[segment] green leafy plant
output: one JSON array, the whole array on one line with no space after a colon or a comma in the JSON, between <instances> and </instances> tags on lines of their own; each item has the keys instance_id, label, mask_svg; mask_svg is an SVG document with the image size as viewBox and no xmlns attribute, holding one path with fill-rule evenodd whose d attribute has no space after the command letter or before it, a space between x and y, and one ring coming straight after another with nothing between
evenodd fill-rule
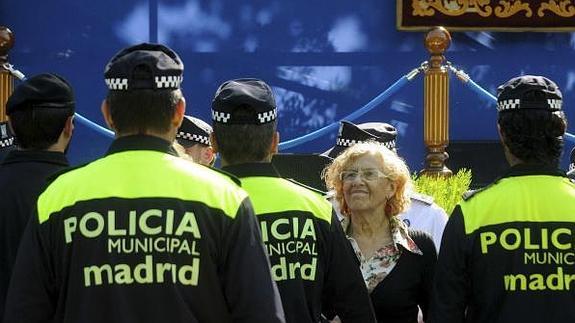
<instances>
[{"instance_id":1,"label":"green leafy plant","mask_svg":"<svg viewBox=\"0 0 575 323\"><path fill-rule=\"evenodd\" d=\"M449 216L462 197L462 194L468 190L471 183L472 175L470 170L466 169L460 169L456 174L449 177L423 175L419 176L414 175L413 178L414 185L417 192L431 196L434 198L434 202L444 209Z\"/></svg>"}]
</instances>

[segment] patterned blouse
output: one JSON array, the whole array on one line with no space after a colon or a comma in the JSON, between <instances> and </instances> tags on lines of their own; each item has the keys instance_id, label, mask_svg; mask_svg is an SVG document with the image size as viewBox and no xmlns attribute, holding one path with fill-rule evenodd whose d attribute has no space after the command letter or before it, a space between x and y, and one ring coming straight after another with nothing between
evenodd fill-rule
<instances>
[{"instance_id":1,"label":"patterned blouse","mask_svg":"<svg viewBox=\"0 0 575 323\"><path fill-rule=\"evenodd\" d=\"M382 246L367 260L362 253L356 240L348 234L348 230L350 223L349 217L343 217L341 224L354 250L356 255L360 262L360 268L368 290L371 293L376 286L391 272L397 263L402 252L400 245L407 251L417 254L422 255L422 252L412 239L408 236L408 230L406 226L398 217L395 216L390 218L390 224L393 243Z\"/></svg>"}]
</instances>

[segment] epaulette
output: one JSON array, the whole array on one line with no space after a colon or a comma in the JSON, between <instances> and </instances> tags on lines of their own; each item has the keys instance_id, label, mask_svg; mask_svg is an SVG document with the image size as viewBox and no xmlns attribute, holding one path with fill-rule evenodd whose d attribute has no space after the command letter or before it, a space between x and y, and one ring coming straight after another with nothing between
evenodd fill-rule
<instances>
[{"instance_id":1,"label":"epaulette","mask_svg":"<svg viewBox=\"0 0 575 323\"><path fill-rule=\"evenodd\" d=\"M224 175L228 177L236 184L241 187L242 186L241 181L239 178L232 174L221 169L220 169L213 167L200 164L197 164L203 166L209 168L209 169Z\"/></svg>"},{"instance_id":2,"label":"epaulette","mask_svg":"<svg viewBox=\"0 0 575 323\"><path fill-rule=\"evenodd\" d=\"M413 192L410 194L410 198L414 200L416 200L423 203L427 205L429 205L433 204L434 200L432 196L427 195L415 192Z\"/></svg>"},{"instance_id":3,"label":"epaulette","mask_svg":"<svg viewBox=\"0 0 575 323\"><path fill-rule=\"evenodd\" d=\"M479 189L471 190L469 190L464 193L463 192L462 198L465 202L466 201L470 199L477 194L487 189L490 185Z\"/></svg>"},{"instance_id":4,"label":"epaulette","mask_svg":"<svg viewBox=\"0 0 575 323\"><path fill-rule=\"evenodd\" d=\"M291 182L307 189L319 194L323 196L324 196L328 193L323 191L312 187L299 182L291 178L283 178Z\"/></svg>"}]
</instances>

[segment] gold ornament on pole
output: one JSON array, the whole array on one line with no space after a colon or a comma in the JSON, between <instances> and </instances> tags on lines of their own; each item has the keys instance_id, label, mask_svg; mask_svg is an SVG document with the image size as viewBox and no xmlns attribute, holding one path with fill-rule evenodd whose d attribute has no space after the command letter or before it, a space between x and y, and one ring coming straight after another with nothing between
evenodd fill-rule
<instances>
[{"instance_id":1,"label":"gold ornament on pole","mask_svg":"<svg viewBox=\"0 0 575 323\"><path fill-rule=\"evenodd\" d=\"M425 46L431 55L428 68L425 72L424 85L424 142L427 148L425 167L421 174L437 176L451 176L452 172L446 167L445 163L449 156L445 150L449 142L449 76L447 68L443 64L445 60L444 53L450 45L451 41L451 37L448 31L442 27L435 27L426 34L425 41Z\"/></svg>"}]
</instances>

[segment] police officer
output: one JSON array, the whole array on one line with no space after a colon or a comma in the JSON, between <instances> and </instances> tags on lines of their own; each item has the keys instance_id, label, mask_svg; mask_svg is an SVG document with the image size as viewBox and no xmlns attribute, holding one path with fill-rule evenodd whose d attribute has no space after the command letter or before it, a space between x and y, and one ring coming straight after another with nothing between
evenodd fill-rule
<instances>
[{"instance_id":1,"label":"police officer","mask_svg":"<svg viewBox=\"0 0 575 323\"><path fill-rule=\"evenodd\" d=\"M185 149L185 154L191 158L194 161L200 164L208 166L213 166L215 159L215 155L210 144L210 136L212 129L210 125L200 119L185 115L181 125L176 135L176 140Z\"/></svg>"},{"instance_id":2,"label":"police officer","mask_svg":"<svg viewBox=\"0 0 575 323\"><path fill-rule=\"evenodd\" d=\"M399 215L399 216L410 229L423 231L431 235L437 250L439 250L441 239L448 217L444 210L436 204L431 196L426 195L415 192L410 192L411 204L408 210ZM373 141L380 142L390 149L396 151L396 145L397 131L395 127L387 123L375 122L364 123L356 125L348 121L342 121L340 127L336 141L336 145L325 153L328 157L335 158L346 149L354 144L362 142Z\"/></svg>"},{"instance_id":3,"label":"police officer","mask_svg":"<svg viewBox=\"0 0 575 323\"><path fill-rule=\"evenodd\" d=\"M4 149L11 147L6 157L0 164L0 308L0 317L2 317L6 294L21 237L28 222L38 196L46 184L46 179L52 174L68 166L68 161L65 154L73 132L72 120L75 109L75 102L72 88L66 80L56 74L40 74L29 79L19 85L8 99L6 106L7 113L11 127L17 133L18 147L14 147L14 139L7 124L0 125L0 133L2 137L0 144Z\"/></svg>"},{"instance_id":4,"label":"police officer","mask_svg":"<svg viewBox=\"0 0 575 323\"><path fill-rule=\"evenodd\" d=\"M344 322L375 322L367 291L352 252L331 206L322 195L299 184L281 178L270 162L273 154L277 152L279 135L276 130L277 118L277 107L271 88L263 81L255 79L238 79L225 82L218 89L212 104L213 127L212 144L215 150L221 154L223 169L239 177L254 204L254 208L259 220L263 240L270 256L272 275L278 285L286 315L286 321L296 323L318 322L323 309L333 309Z\"/></svg>"},{"instance_id":5,"label":"police officer","mask_svg":"<svg viewBox=\"0 0 575 323\"><path fill-rule=\"evenodd\" d=\"M498 88L497 108L498 112L497 126L506 157L511 167L504 175L486 188L467 194L451 215L445 230L437 266L430 321L439 323L464 322L575 322L575 186L558 167L566 128L566 121L562 108L562 94L554 82L542 76L525 75L513 78Z\"/></svg>"},{"instance_id":6,"label":"police officer","mask_svg":"<svg viewBox=\"0 0 575 323\"><path fill-rule=\"evenodd\" d=\"M121 50L107 65L104 77L110 92L101 107L105 120L117 135L105 157L61 175L40 195L35 213L22 242L9 292L5 322L284 322L281 301L269 272L270 268L250 202L245 193L230 178L205 167L183 161L174 155L171 146L184 115L185 103L180 88L182 80L183 64L177 54L165 46L152 44L141 44Z\"/></svg>"}]
</instances>

